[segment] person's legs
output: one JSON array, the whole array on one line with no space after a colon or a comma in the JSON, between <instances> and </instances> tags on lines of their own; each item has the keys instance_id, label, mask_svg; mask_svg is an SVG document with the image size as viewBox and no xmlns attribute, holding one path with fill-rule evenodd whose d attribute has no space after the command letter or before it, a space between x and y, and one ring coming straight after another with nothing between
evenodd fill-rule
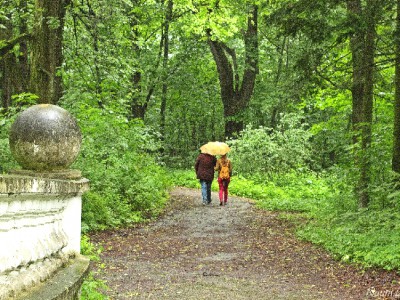
<instances>
[{"instance_id":1,"label":"person's legs","mask_svg":"<svg viewBox=\"0 0 400 300\"><path fill-rule=\"evenodd\" d=\"M200 180L201 187L202 199L203 203L206 204L207 202L207 182L204 180Z\"/></svg>"},{"instance_id":2,"label":"person's legs","mask_svg":"<svg viewBox=\"0 0 400 300\"><path fill-rule=\"evenodd\" d=\"M224 196L224 202L227 203L228 197L228 188L230 181L230 179L226 179L225 182L224 186L223 184L224 190L223 192Z\"/></svg>"},{"instance_id":3,"label":"person's legs","mask_svg":"<svg viewBox=\"0 0 400 300\"><path fill-rule=\"evenodd\" d=\"M207 200L208 204L211 203L211 189L212 181L207 181Z\"/></svg>"},{"instance_id":4,"label":"person's legs","mask_svg":"<svg viewBox=\"0 0 400 300\"><path fill-rule=\"evenodd\" d=\"M219 199L221 204L223 201L224 188L223 184L223 180L220 178L218 178L219 190Z\"/></svg>"}]
</instances>

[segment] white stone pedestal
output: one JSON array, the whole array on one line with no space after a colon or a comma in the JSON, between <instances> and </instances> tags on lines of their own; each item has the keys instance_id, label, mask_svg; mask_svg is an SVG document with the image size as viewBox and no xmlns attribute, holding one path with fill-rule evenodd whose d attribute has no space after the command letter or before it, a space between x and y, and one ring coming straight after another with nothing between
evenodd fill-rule
<instances>
[{"instance_id":1,"label":"white stone pedestal","mask_svg":"<svg viewBox=\"0 0 400 300\"><path fill-rule=\"evenodd\" d=\"M1 175L0 181L0 300L12 297L17 297L20 293L25 292L48 279L71 260L79 256L80 250L81 220L81 194L89 188L89 181L85 179L68 180L16 175Z\"/></svg>"}]
</instances>

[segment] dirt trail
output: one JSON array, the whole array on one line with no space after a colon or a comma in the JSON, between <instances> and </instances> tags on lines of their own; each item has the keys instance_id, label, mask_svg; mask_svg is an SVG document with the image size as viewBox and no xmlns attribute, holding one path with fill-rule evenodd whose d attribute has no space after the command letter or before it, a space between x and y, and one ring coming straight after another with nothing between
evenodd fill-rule
<instances>
[{"instance_id":1,"label":"dirt trail","mask_svg":"<svg viewBox=\"0 0 400 300\"><path fill-rule=\"evenodd\" d=\"M232 197L229 204L223 208L218 205L217 194L212 194L213 202L211 206L201 206L200 190L178 188L171 192L171 203L165 214L155 222L133 228L97 233L91 237L93 242L103 245L102 261L106 267L100 276L108 282L110 299L290 299L400 299L399 277L393 273L371 270L364 272L352 266L341 264L335 261L324 251L308 243L300 241L293 235L293 227L286 221L279 219L278 214L256 209L249 200Z\"/></svg>"}]
</instances>

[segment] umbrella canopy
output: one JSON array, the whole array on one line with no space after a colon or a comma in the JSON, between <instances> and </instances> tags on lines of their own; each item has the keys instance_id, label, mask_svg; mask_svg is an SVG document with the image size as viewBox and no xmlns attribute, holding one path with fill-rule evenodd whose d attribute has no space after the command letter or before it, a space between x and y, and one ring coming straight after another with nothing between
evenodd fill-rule
<instances>
[{"instance_id":1,"label":"umbrella canopy","mask_svg":"<svg viewBox=\"0 0 400 300\"><path fill-rule=\"evenodd\" d=\"M200 147L200 149L202 153L206 153L212 155L222 155L226 154L230 151L230 147L225 143L216 141L214 142L209 142Z\"/></svg>"}]
</instances>

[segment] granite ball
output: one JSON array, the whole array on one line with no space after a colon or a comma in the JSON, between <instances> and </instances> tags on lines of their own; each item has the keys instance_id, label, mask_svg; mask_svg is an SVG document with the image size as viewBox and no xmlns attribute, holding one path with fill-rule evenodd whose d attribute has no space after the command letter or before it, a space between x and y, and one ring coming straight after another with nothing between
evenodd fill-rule
<instances>
[{"instance_id":1,"label":"granite ball","mask_svg":"<svg viewBox=\"0 0 400 300\"><path fill-rule=\"evenodd\" d=\"M66 110L58 106L50 104L39 104L31 107L19 114L11 127L9 138L10 148L13 156L23 169L30 170L47 171L68 169L78 156L82 139L81 131L74 117Z\"/></svg>"}]
</instances>

